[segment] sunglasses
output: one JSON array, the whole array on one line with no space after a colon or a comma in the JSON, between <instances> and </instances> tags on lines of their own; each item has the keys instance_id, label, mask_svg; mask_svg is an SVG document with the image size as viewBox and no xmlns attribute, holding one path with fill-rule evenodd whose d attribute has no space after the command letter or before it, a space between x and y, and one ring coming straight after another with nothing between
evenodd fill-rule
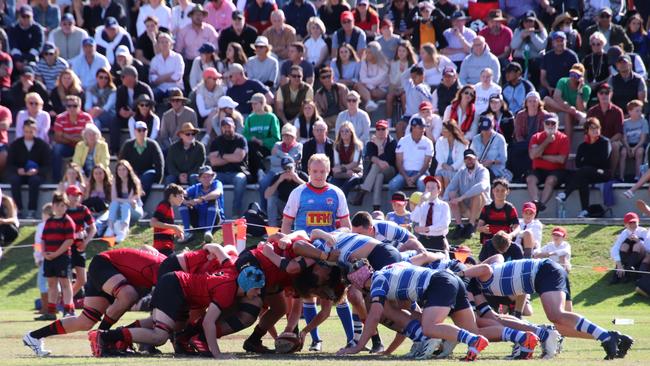
<instances>
[{"instance_id":1,"label":"sunglasses","mask_svg":"<svg viewBox=\"0 0 650 366\"><path fill-rule=\"evenodd\" d=\"M608 90L602 90L598 92L598 95L609 95L610 91Z\"/></svg>"},{"instance_id":2,"label":"sunglasses","mask_svg":"<svg viewBox=\"0 0 650 366\"><path fill-rule=\"evenodd\" d=\"M183 134L188 137L192 137L196 136L196 133L192 132L188 132Z\"/></svg>"},{"instance_id":3,"label":"sunglasses","mask_svg":"<svg viewBox=\"0 0 650 366\"><path fill-rule=\"evenodd\" d=\"M329 79L331 76L331 74L324 74L326 75L321 75L320 78L321 80L325 79Z\"/></svg>"},{"instance_id":4,"label":"sunglasses","mask_svg":"<svg viewBox=\"0 0 650 366\"><path fill-rule=\"evenodd\" d=\"M36 106L40 104L37 102L29 102L28 105Z\"/></svg>"},{"instance_id":5,"label":"sunglasses","mask_svg":"<svg viewBox=\"0 0 650 366\"><path fill-rule=\"evenodd\" d=\"M462 93L464 94L462 95L465 95L473 97L475 96L475 93L466 91Z\"/></svg>"},{"instance_id":6,"label":"sunglasses","mask_svg":"<svg viewBox=\"0 0 650 366\"><path fill-rule=\"evenodd\" d=\"M601 46L604 44L601 42L593 42L589 44L591 44L591 46Z\"/></svg>"},{"instance_id":7,"label":"sunglasses","mask_svg":"<svg viewBox=\"0 0 650 366\"><path fill-rule=\"evenodd\" d=\"M136 128L135 131L140 132L145 132L148 130L145 128Z\"/></svg>"},{"instance_id":8,"label":"sunglasses","mask_svg":"<svg viewBox=\"0 0 650 366\"><path fill-rule=\"evenodd\" d=\"M545 120L544 125L553 126L557 125L557 122L553 121L546 121Z\"/></svg>"},{"instance_id":9,"label":"sunglasses","mask_svg":"<svg viewBox=\"0 0 650 366\"><path fill-rule=\"evenodd\" d=\"M347 102L350 102L348 103L353 102L358 102L358 100L356 99L347 99Z\"/></svg>"},{"instance_id":10,"label":"sunglasses","mask_svg":"<svg viewBox=\"0 0 650 366\"><path fill-rule=\"evenodd\" d=\"M142 107L150 107L150 105L145 103L141 103L143 104L140 104L137 106Z\"/></svg>"},{"instance_id":11,"label":"sunglasses","mask_svg":"<svg viewBox=\"0 0 650 366\"><path fill-rule=\"evenodd\" d=\"M296 79L302 78L302 75L290 75L291 78L298 78Z\"/></svg>"},{"instance_id":12,"label":"sunglasses","mask_svg":"<svg viewBox=\"0 0 650 366\"><path fill-rule=\"evenodd\" d=\"M606 13L604 14L602 14L598 17L605 19L611 18L611 15Z\"/></svg>"},{"instance_id":13,"label":"sunglasses","mask_svg":"<svg viewBox=\"0 0 650 366\"><path fill-rule=\"evenodd\" d=\"M110 77L103 75L101 75L96 77L99 79L102 80L108 80L109 78Z\"/></svg>"},{"instance_id":14,"label":"sunglasses","mask_svg":"<svg viewBox=\"0 0 650 366\"><path fill-rule=\"evenodd\" d=\"M588 129L591 130L600 130L600 126L593 124L589 126Z\"/></svg>"},{"instance_id":15,"label":"sunglasses","mask_svg":"<svg viewBox=\"0 0 650 366\"><path fill-rule=\"evenodd\" d=\"M348 24L353 22L350 20L346 20L341 22L343 24Z\"/></svg>"},{"instance_id":16,"label":"sunglasses","mask_svg":"<svg viewBox=\"0 0 650 366\"><path fill-rule=\"evenodd\" d=\"M67 107L65 108L76 108L80 106L77 104L69 104L65 106Z\"/></svg>"},{"instance_id":17,"label":"sunglasses","mask_svg":"<svg viewBox=\"0 0 650 366\"><path fill-rule=\"evenodd\" d=\"M379 131L385 131L388 129L384 128L377 128L374 130Z\"/></svg>"}]
</instances>

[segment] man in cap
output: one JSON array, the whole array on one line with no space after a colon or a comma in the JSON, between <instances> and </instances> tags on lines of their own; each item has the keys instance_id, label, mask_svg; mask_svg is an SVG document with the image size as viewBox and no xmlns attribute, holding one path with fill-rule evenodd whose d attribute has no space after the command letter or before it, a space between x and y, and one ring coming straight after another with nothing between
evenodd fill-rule
<instances>
[{"instance_id":1,"label":"man in cap","mask_svg":"<svg viewBox=\"0 0 650 366\"><path fill-rule=\"evenodd\" d=\"M17 10L18 21L15 25L7 30L7 36L9 40L9 50L12 55L19 54L24 61L35 61L38 57L45 41L44 29L38 24L33 21L33 11L31 5L23 5Z\"/></svg>"},{"instance_id":2,"label":"man in cap","mask_svg":"<svg viewBox=\"0 0 650 366\"><path fill-rule=\"evenodd\" d=\"M553 48L547 52L542 58L540 69L540 81L541 85L540 94L543 96L552 96L558 81L562 78L566 76L573 65L579 62L577 55L573 50L567 49L566 44L566 34L561 31L554 31L550 36Z\"/></svg>"},{"instance_id":3,"label":"man in cap","mask_svg":"<svg viewBox=\"0 0 650 366\"><path fill-rule=\"evenodd\" d=\"M632 61L629 55L623 54L618 59L615 65L618 72L617 74L610 77L608 84L612 87L613 95L612 101L620 108L625 111L627 105L632 99L637 99L645 103L647 100L647 85L641 76L633 71Z\"/></svg>"},{"instance_id":4,"label":"man in cap","mask_svg":"<svg viewBox=\"0 0 650 366\"><path fill-rule=\"evenodd\" d=\"M433 111L438 114L443 113L447 107L452 102L461 86L458 77L455 66L448 66L443 69L443 73L441 82L431 96L431 103L433 107Z\"/></svg>"},{"instance_id":5,"label":"man in cap","mask_svg":"<svg viewBox=\"0 0 650 366\"><path fill-rule=\"evenodd\" d=\"M82 46L81 45L82 40L88 37L88 33L83 29L75 25L75 19L73 15L69 13L66 13L61 16L60 26L50 31L48 38L48 41L54 44L60 52L60 57L68 61L80 54Z\"/></svg>"},{"instance_id":6,"label":"man in cap","mask_svg":"<svg viewBox=\"0 0 650 366\"><path fill-rule=\"evenodd\" d=\"M238 11L235 3L230 0L211 0L204 6L208 14L205 21L211 24L219 33L231 26L235 23L235 12Z\"/></svg>"},{"instance_id":7,"label":"man in cap","mask_svg":"<svg viewBox=\"0 0 650 366\"><path fill-rule=\"evenodd\" d=\"M417 187L418 191L425 191L424 179L431 163L434 152L433 142L424 135L425 125L424 121L420 118L414 118L410 120L410 133L401 138L398 143L396 149L396 166L398 174L389 181L388 186L391 195L405 186L411 188Z\"/></svg>"},{"instance_id":8,"label":"man in cap","mask_svg":"<svg viewBox=\"0 0 650 366\"><path fill-rule=\"evenodd\" d=\"M309 30L307 26L308 20L312 17L317 16L316 9L312 2L303 0L291 0L282 8L287 16L287 23L296 29L297 34L302 40L309 36Z\"/></svg>"},{"instance_id":9,"label":"man in cap","mask_svg":"<svg viewBox=\"0 0 650 366\"><path fill-rule=\"evenodd\" d=\"M232 11L232 25L222 30L219 39L218 46L220 59L225 59L228 46L232 42L241 44L247 56L248 57L254 56L254 52L250 45L254 44L258 34L256 29L245 23L245 19L243 13L238 10Z\"/></svg>"},{"instance_id":10,"label":"man in cap","mask_svg":"<svg viewBox=\"0 0 650 366\"><path fill-rule=\"evenodd\" d=\"M158 21L158 19L153 16L149 16L144 20L146 31L136 39L135 50L135 58L144 64L148 66L155 55L155 48L154 46L157 41L158 36L160 32Z\"/></svg>"},{"instance_id":11,"label":"man in cap","mask_svg":"<svg viewBox=\"0 0 650 366\"><path fill-rule=\"evenodd\" d=\"M120 143L121 129L128 127L128 121L135 113L135 102L141 95L146 94L153 101L153 92L149 86L138 79L138 70L133 66L127 66L122 69L121 77L122 81L122 85L117 88L116 93L116 101L115 108L117 116L109 125L110 136L109 147L112 154L116 154L120 148Z\"/></svg>"},{"instance_id":12,"label":"man in cap","mask_svg":"<svg viewBox=\"0 0 650 366\"><path fill-rule=\"evenodd\" d=\"M269 43L273 48L274 53L280 62L289 58L289 46L297 40L295 28L285 23L285 14L283 10L278 9L273 11L270 16L271 26L265 30L262 34L264 36L268 39Z\"/></svg>"},{"instance_id":13,"label":"man in cap","mask_svg":"<svg viewBox=\"0 0 650 366\"><path fill-rule=\"evenodd\" d=\"M197 114L193 109L187 106L189 100L183 96L183 93L180 89L174 88L169 90L169 96L167 100L171 105L170 109L164 112L161 121L161 127L156 140L157 140L164 152L174 143L178 140L178 132L184 122L189 122L194 125L197 124Z\"/></svg>"},{"instance_id":14,"label":"man in cap","mask_svg":"<svg viewBox=\"0 0 650 366\"><path fill-rule=\"evenodd\" d=\"M559 119L555 116L544 120L544 130L533 135L529 144L529 155L532 160L532 171L526 178L528 192L531 200L536 204L538 212L545 211L546 204L551 197L556 186L561 185L565 179L567 174L565 166L570 150L570 142L565 134L558 130L559 124ZM538 184L543 183L544 189L540 196Z\"/></svg>"},{"instance_id":15,"label":"man in cap","mask_svg":"<svg viewBox=\"0 0 650 366\"><path fill-rule=\"evenodd\" d=\"M253 46L255 50L255 56L249 57L245 66L246 74L250 78L261 82L269 88L273 90L277 87L279 80L279 64L277 59L273 57L269 57L272 50L273 49L266 36L258 36Z\"/></svg>"},{"instance_id":16,"label":"man in cap","mask_svg":"<svg viewBox=\"0 0 650 366\"><path fill-rule=\"evenodd\" d=\"M618 73L616 66L617 62L621 55L627 54L630 58L632 62L632 71L638 74L645 80L647 77L648 73L643 60L637 53L626 53L619 45L614 45L609 48L606 53L607 57L607 63L609 67L605 72L608 76L612 76Z\"/></svg>"},{"instance_id":17,"label":"man in cap","mask_svg":"<svg viewBox=\"0 0 650 366\"><path fill-rule=\"evenodd\" d=\"M95 39L89 37L82 40L82 53L81 53L70 61L70 66L77 76L80 78L83 89L87 90L96 84L96 74L99 69L104 68L110 71L111 67L111 64L105 56L97 52Z\"/></svg>"},{"instance_id":18,"label":"man in cap","mask_svg":"<svg viewBox=\"0 0 650 366\"><path fill-rule=\"evenodd\" d=\"M43 47L41 57L34 68L36 79L42 82L50 93L55 88L57 79L60 73L69 67L68 61L58 56L58 51L55 45L49 42L46 42Z\"/></svg>"},{"instance_id":19,"label":"man in cap","mask_svg":"<svg viewBox=\"0 0 650 366\"><path fill-rule=\"evenodd\" d=\"M296 65L292 65L289 74L289 82L281 86L276 93L275 104L275 113L283 124L288 123L293 123L294 119L300 114L303 104L306 100L313 100L313 90L310 84L303 81L303 70L301 66Z\"/></svg>"},{"instance_id":20,"label":"man in cap","mask_svg":"<svg viewBox=\"0 0 650 366\"><path fill-rule=\"evenodd\" d=\"M332 50L331 57L334 58L338 57L338 49L342 44L347 43L351 45L357 52L358 58L362 58L366 48L366 36L365 32L354 24L354 14L350 11L343 11L340 16L341 28L336 31L332 36Z\"/></svg>"},{"instance_id":21,"label":"man in cap","mask_svg":"<svg viewBox=\"0 0 650 366\"><path fill-rule=\"evenodd\" d=\"M380 21L379 28L380 34L376 40L380 45L383 53L387 60L392 60L397 52L397 49L401 41L401 37L393 32L393 24L391 20L385 18Z\"/></svg>"},{"instance_id":22,"label":"man in cap","mask_svg":"<svg viewBox=\"0 0 650 366\"><path fill-rule=\"evenodd\" d=\"M129 161L135 173L140 179L144 193L143 202L145 202L151 191L152 185L161 183L164 172L164 157L161 149L158 143L154 140L147 137L148 130L147 123L138 120L135 124L135 138L126 141L122 146L118 155L119 159Z\"/></svg>"},{"instance_id":23,"label":"man in cap","mask_svg":"<svg viewBox=\"0 0 650 366\"><path fill-rule=\"evenodd\" d=\"M305 172L297 170L293 158L287 157L281 160L282 171L275 174L271 181L269 186L264 192L264 198L268 201L267 206L267 212L269 221L269 225L278 227L280 224L279 217L285 206L291 192L300 185L308 181L309 177Z\"/></svg>"},{"instance_id":24,"label":"man in cap","mask_svg":"<svg viewBox=\"0 0 650 366\"><path fill-rule=\"evenodd\" d=\"M127 47L130 52L134 53L134 47L131 38L127 31L119 25L118 21L113 17L107 17L103 27L97 27L95 34L95 39L97 46L97 52L105 56L111 65L115 63L116 59L116 52L118 47L122 45Z\"/></svg>"},{"instance_id":25,"label":"man in cap","mask_svg":"<svg viewBox=\"0 0 650 366\"><path fill-rule=\"evenodd\" d=\"M484 38L490 50L500 61L501 65L505 65L511 54L511 48L510 44L513 37L513 33L511 29L504 24L507 20L503 15L501 9L493 9L489 11L487 18L487 26L477 33Z\"/></svg>"},{"instance_id":26,"label":"man in cap","mask_svg":"<svg viewBox=\"0 0 650 366\"><path fill-rule=\"evenodd\" d=\"M248 172L248 158L247 160L248 148L247 141L242 135L235 132L235 122L229 117L224 117L220 122L221 130L221 134L214 139L211 144L209 150L208 160L210 164L218 174L221 181L226 184L230 184L234 185L232 211L230 217L239 217L243 209L242 201L246 188Z\"/></svg>"},{"instance_id":27,"label":"man in cap","mask_svg":"<svg viewBox=\"0 0 650 366\"><path fill-rule=\"evenodd\" d=\"M410 212L407 207L408 203L408 198L404 192L400 191L394 193L391 197L391 206L393 211L386 213L386 221L390 221L402 226L411 224Z\"/></svg>"},{"instance_id":28,"label":"man in cap","mask_svg":"<svg viewBox=\"0 0 650 366\"><path fill-rule=\"evenodd\" d=\"M211 243L213 239L214 226L225 220L224 209L223 187L222 183L216 178L216 174L210 166L205 165L200 167L198 175L199 182L187 188L185 199L179 209L185 231L182 243L187 243L193 239L193 234L190 230L191 227L200 228L204 234L203 238L205 243Z\"/></svg>"},{"instance_id":29,"label":"man in cap","mask_svg":"<svg viewBox=\"0 0 650 366\"><path fill-rule=\"evenodd\" d=\"M165 184L178 183L185 185L190 184L195 184L198 180L198 176L199 168L204 164L206 157L206 150L204 145L195 138L199 131L191 122L185 122L176 134L181 138L169 147L166 159L166 169L168 174L165 178Z\"/></svg>"},{"instance_id":30,"label":"man in cap","mask_svg":"<svg viewBox=\"0 0 650 366\"><path fill-rule=\"evenodd\" d=\"M101 0L90 2L84 6L81 14L75 11L79 26L83 27L91 36L94 35L95 29L103 24L108 17L112 17L116 19L119 24L131 24L127 19L127 15L123 6L118 2L111 0Z\"/></svg>"},{"instance_id":31,"label":"man in cap","mask_svg":"<svg viewBox=\"0 0 650 366\"><path fill-rule=\"evenodd\" d=\"M601 135L609 139L611 145L610 164L611 171L615 172L618 165L622 143L623 135L623 127L624 113L622 109L612 102L613 93L610 84L606 83L601 83L595 90L598 103L589 109L587 113L587 118L595 117L600 121L601 129Z\"/></svg>"},{"instance_id":32,"label":"man in cap","mask_svg":"<svg viewBox=\"0 0 650 366\"><path fill-rule=\"evenodd\" d=\"M535 88L530 81L522 78L523 69L520 63L513 61L506 66L505 71L505 83L503 87L502 94L505 101L507 102L508 108L515 116L519 110L524 109L526 95L530 92L535 90Z\"/></svg>"},{"instance_id":33,"label":"man in cap","mask_svg":"<svg viewBox=\"0 0 650 366\"><path fill-rule=\"evenodd\" d=\"M476 153L471 149L466 149L463 154L464 158L464 165L454 176L445 191L443 200L449 203L451 213L456 224L456 229L452 235L452 238L471 238L475 230L482 208L492 202L490 195L490 175L489 170L482 165L478 160ZM462 224L462 218L464 214L468 219L468 224Z\"/></svg>"},{"instance_id":34,"label":"man in cap","mask_svg":"<svg viewBox=\"0 0 650 366\"><path fill-rule=\"evenodd\" d=\"M631 52L634 50L634 46L623 27L613 22L613 13L611 8L607 7L603 7L599 11L596 19L596 23L588 27L583 35L582 34L583 39L589 39L590 36L597 31L599 31L604 34L607 40L605 51L608 51L609 46L618 45L622 45L625 52ZM588 42L583 42L583 52L587 55L590 51L590 46Z\"/></svg>"},{"instance_id":35,"label":"man in cap","mask_svg":"<svg viewBox=\"0 0 650 366\"><path fill-rule=\"evenodd\" d=\"M26 107L25 102L25 96L27 93L34 92L39 94L45 105L49 104L49 94L44 84L35 79L35 72L33 67L25 63L25 65L20 73L20 77L11 87L7 92L2 95L7 97L2 99L2 104L10 107L13 115L15 116Z\"/></svg>"},{"instance_id":36,"label":"man in cap","mask_svg":"<svg viewBox=\"0 0 650 366\"><path fill-rule=\"evenodd\" d=\"M472 47L472 42L477 35L473 30L464 26L469 19L461 9L453 13L450 18L453 26L444 31L443 35L447 42L447 46L441 50L441 53L445 55L459 67L464 59L469 53Z\"/></svg>"},{"instance_id":37,"label":"man in cap","mask_svg":"<svg viewBox=\"0 0 650 366\"><path fill-rule=\"evenodd\" d=\"M191 19L191 23L178 31L176 38L175 51L181 54L184 60L186 65L191 65L193 60L199 56L199 48L205 43L218 44L218 34L216 30L212 25L205 21L205 18L208 14L202 5L198 4L187 14ZM189 71L185 72L189 75Z\"/></svg>"},{"instance_id":38,"label":"man in cap","mask_svg":"<svg viewBox=\"0 0 650 366\"><path fill-rule=\"evenodd\" d=\"M245 74L243 66L239 64L231 64L228 70L227 74L232 84L227 90L226 94L238 103L237 110L245 116L246 116L252 112L251 104L249 102L254 94L261 93L266 99L266 103L272 104L273 100L273 95L266 86L265 86L258 80L249 79Z\"/></svg>"},{"instance_id":39,"label":"man in cap","mask_svg":"<svg viewBox=\"0 0 650 366\"><path fill-rule=\"evenodd\" d=\"M149 72L149 79L154 91L156 101L161 102L164 97L168 96L168 92L173 88L178 88L184 91L183 75L184 77L186 64L180 54L172 50L174 42L171 35L161 32L158 36L157 45L160 51L151 61Z\"/></svg>"},{"instance_id":40,"label":"man in cap","mask_svg":"<svg viewBox=\"0 0 650 366\"><path fill-rule=\"evenodd\" d=\"M586 83L583 75L585 67L581 64L576 64L571 67L567 77L563 77L558 80L553 95L544 97L544 103L547 110L551 112L558 113L559 118L564 122L564 131L570 143L572 141L573 127L577 124L585 123L587 105L591 95L591 87Z\"/></svg>"}]
</instances>

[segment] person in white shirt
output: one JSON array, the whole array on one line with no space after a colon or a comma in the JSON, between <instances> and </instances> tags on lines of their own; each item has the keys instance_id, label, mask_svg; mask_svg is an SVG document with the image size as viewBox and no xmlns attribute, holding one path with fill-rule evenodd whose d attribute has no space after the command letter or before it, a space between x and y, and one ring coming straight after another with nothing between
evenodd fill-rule
<instances>
[{"instance_id":1,"label":"person in white shirt","mask_svg":"<svg viewBox=\"0 0 650 366\"><path fill-rule=\"evenodd\" d=\"M492 81L493 71L489 68L485 68L481 71L480 78L480 82L475 84L474 87L476 92L475 107L475 115L479 115L489 108L489 99L491 95L496 94L500 95L503 89L496 83Z\"/></svg>"},{"instance_id":2,"label":"person in white shirt","mask_svg":"<svg viewBox=\"0 0 650 366\"><path fill-rule=\"evenodd\" d=\"M189 14L196 5L196 4L189 0L178 0L178 5L174 6L171 10L171 22L170 29L174 35L181 29L191 23L191 18Z\"/></svg>"},{"instance_id":3,"label":"person in white shirt","mask_svg":"<svg viewBox=\"0 0 650 366\"><path fill-rule=\"evenodd\" d=\"M571 247L569 243L565 241L567 233L565 228L561 227L555 227L552 232L552 241L547 244L535 253L535 258L549 258L562 266L568 274L571 270L571 265L570 261L571 255Z\"/></svg>"},{"instance_id":4,"label":"person in white shirt","mask_svg":"<svg viewBox=\"0 0 650 366\"><path fill-rule=\"evenodd\" d=\"M145 20L148 16L155 16L159 23L160 27L172 31L172 16L171 9L161 0L149 0L149 3L140 7L138 16L136 22L136 31L138 37L146 31Z\"/></svg>"},{"instance_id":5,"label":"person in white shirt","mask_svg":"<svg viewBox=\"0 0 650 366\"><path fill-rule=\"evenodd\" d=\"M172 50L173 42L172 37L167 33L159 33L157 43L160 48L160 53L155 56L151 61L149 75L149 79L153 87L155 99L160 102L169 89L175 87L184 90L183 79L185 64L181 55Z\"/></svg>"},{"instance_id":6,"label":"person in white shirt","mask_svg":"<svg viewBox=\"0 0 650 366\"><path fill-rule=\"evenodd\" d=\"M426 249L442 250L448 253L449 245L446 238L451 220L450 206L439 198L441 186L440 181L432 175L424 177L425 191L418 206L411 213L411 220L414 225L414 230L418 235L420 241Z\"/></svg>"},{"instance_id":7,"label":"person in white shirt","mask_svg":"<svg viewBox=\"0 0 650 366\"><path fill-rule=\"evenodd\" d=\"M434 152L433 143L428 137L424 136L424 121L420 118L415 118L410 120L411 129L410 133L399 140L396 150L396 168L399 173L388 182L389 195L391 195L405 186L410 187L416 187L420 191L424 191L425 188L424 179L431 163Z\"/></svg>"},{"instance_id":8,"label":"person in white shirt","mask_svg":"<svg viewBox=\"0 0 650 366\"><path fill-rule=\"evenodd\" d=\"M304 41L305 51L305 59L313 65L315 69L320 69L328 59L329 53L328 47L323 37L325 34L326 29L324 24L320 18L316 17L311 17L307 23L307 27L310 36Z\"/></svg>"},{"instance_id":9,"label":"person in white shirt","mask_svg":"<svg viewBox=\"0 0 650 366\"><path fill-rule=\"evenodd\" d=\"M522 213L522 217L519 218L520 231L514 242L522 248L525 258L530 258L534 252L538 251L541 245L543 225L536 217L537 209L536 205L532 202L527 202L523 204Z\"/></svg>"},{"instance_id":10,"label":"person in white shirt","mask_svg":"<svg viewBox=\"0 0 650 366\"><path fill-rule=\"evenodd\" d=\"M648 230L639 226L639 218L637 214L633 212L628 212L624 217L624 222L625 228L619 235L610 250L610 256L615 262L616 270L610 283L617 283L623 280L627 281L631 279L623 270L634 268L647 272L650 268L650 241L647 236Z\"/></svg>"}]
</instances>

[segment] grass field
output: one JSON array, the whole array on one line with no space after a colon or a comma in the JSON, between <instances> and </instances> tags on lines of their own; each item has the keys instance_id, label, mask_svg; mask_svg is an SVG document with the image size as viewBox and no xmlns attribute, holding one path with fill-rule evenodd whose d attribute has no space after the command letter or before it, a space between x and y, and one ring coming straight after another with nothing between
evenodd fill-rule
<instances>
[{"instance_id":1,"label":"grass field","mask_svg":"<svg viewBox=\"0 0 650 366\"><path fill-rule=\"evenodd\" d=\"M109 364L132 365L149 363L158 365L215 364L211 359L173 358L169 343L160 349L166 354L160 357L141 357L96 359L89 357L90 351L85 332L46 339L46 348L52 351L53 356L46 359L37 359L22 343L21 339L24 333L46 324L32 320L34 301L39 295L35 283L36 273L30 248L9 248L0 262L0 365L66 365ZM629 284L608 286L609 277L602 273L596 272L590 267L611 265L608 259L609 247L621 228L593 225L575 225L568 227L569 241L572 245L574 270L571 274L571 281L576 310L602 326L624 332L634 337L636 342L626 359L607 362L616 365L647 364L650 354L650 301L633 293L633 286ZM406 341L394 356L377 358L366 354L342 358L332 354L345 343L345 337L338 320L334 318L327 321L320 329L321 336L324 340L323 353L315 354L305 352L290 356L256 356L243 353L241 344L252 328L219 340L222 351L235 353L237 360L219 362L224 364L243 365L346 365L388 365L413 364L417 361L408 361L398 357L408 351L411 341ZM601 364L604 353L599 344L591 340L568 339L565 343L565 351L553 361L534 360L528 363L537 364L559 364L565 366ZM504 356L510 353L510 345L505 343L492 343L488 349L481 354L481 364L492 365L502 364ZM133 246L151 242L151 230L137 227L123 246ZM14 245L29 244L33 242L33 228L28 227L21 230L21 235ZM530 319L535 322L545 322L538 299L533 299L536 314ZM614 326L610 323L615 318L634 318L635 324L631 326ZM107 248L104 242L92 242L88 251L90 256ZM143 313L131 312L119 323L125 323L147 315ZM465 353L465 347L459 346L456 350L454 361L421 361L449 363L454 362ZM381 334L386 345L392 340L393 334L382 327ZM477 243L467 241L468 245L477 253ZM272 338L266 337L264 343L272 347Z\"/></svg>"}]
</instances>

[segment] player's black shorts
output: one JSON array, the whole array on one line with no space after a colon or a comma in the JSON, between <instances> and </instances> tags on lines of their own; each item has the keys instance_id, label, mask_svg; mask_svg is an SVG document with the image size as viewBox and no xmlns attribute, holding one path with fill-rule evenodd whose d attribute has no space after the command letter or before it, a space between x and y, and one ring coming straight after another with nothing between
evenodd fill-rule
<instances>
[{"instance_id":1,"label":"player's black shorts","mask_svg":"<svg viewBox=\"0 0 650 366\"><path fill-rule=\"evenodd\" d=\"M534 282L535 290L540 295L546 292L557 291L564 291L570 298L570 293L567 286L567 275L563 268L557 263L549 259L545 259L539 268Z\"/></svg>"},{"instance_id":2,"label":"player's black shorts","mask_svg":"<svg viewBox=\"0 0 650 366\"><path fill-rule=\"evenodd\" d=\"M86 266L86 255L85 251L78 251L76 245L73 245L71 249L71 265L73 268L77 267L81 267L85 268Z\"/></svg>"},{"instance_id":3,"label":"player's black shorts","mask_svg":"<svg viewBox=\"0 0 650 366\"><path fill-rule=\"evenodd\" d=\"M423 295L422 308L437 306L442 307L449 307L451 313L471 307L466 294L465 286L461 279L454 275L446 271L441 271L432 275L428 286Z\"/></svg>"},{"instance_id":4,"label":"player's black shorts","mask_svg":"<svg viewBox=\"0 0 650 366\"><path fill-rule=\"evenodd\" d=\"M153 293L151 303L152 308L160 310L170 317L171 319L180 321L187 319L188 310L184 294L177 276L172 272L164 275L159 279L156 287Z\"/></svg>"},{"instance_id":5,"label":"player's black shorts","mask_svg":"<svg viewBox=\"0 0 650 366\"><path fill-rule=\"evenodd\" d=\"M162 248L157 250L162 254L163 254L168 257L175 253L174 252L173 249L169 248Z\"/></svg>"},{"instance_id":6,"label":"player's black shorts","mask_svg":"<svg viewBox=\"0 0 650 366\"><path fill-rule=\"evenodd\" d=\"M393 246L386 243L382 243L375 246L373 250L368 254L367 259L373 269L377 271L388 265L402 261L399 251Z\"/></svg>"},{"instance_id":7,"label":"player's black shorts","mask_svg":"<svg viewBox=\"0 0 650 366\"><path fill-rule=\"evenodd\" d=\"M58 257L52 260L44 260L43 271L44 277L49 278L55 277L60 278L69 278L71 271L71 260L69 254L63 254Z\"/></svg>"},{"instance_id":8,"label":"player's black shorts","mask_svg":"<svg viewBox=\"0 0 650 366\"><path fill-rule=\"evenodd\" d=\"M183 271L177 256L175 253L170 254L160 265L158 272L158 276L157 281L160 281L163 275L177 271Z\"/></svg>"},{"instance_id":9,"label":"player's black shorts","mask_svg":"<svg viewBox=\"0 0 650 366\"><path fill-rule=\"evenodd\" d=\"M87 273L88 280L84 286L85 296L89 297L93 296L106 298L111 304L114 300L114 297L110 294L108 294L102 290L103 285L112 277L120 273L107 258L98 255L93 257L88 267L88 275Z\"/></svg>"}]
</instances>

